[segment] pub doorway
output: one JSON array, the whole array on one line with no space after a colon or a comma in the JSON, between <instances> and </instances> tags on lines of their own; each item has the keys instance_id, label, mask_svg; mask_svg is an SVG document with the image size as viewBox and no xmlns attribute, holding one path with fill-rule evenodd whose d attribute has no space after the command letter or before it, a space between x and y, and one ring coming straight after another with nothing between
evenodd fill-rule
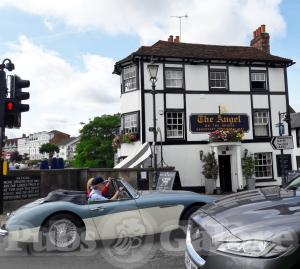
<instances>
[{"instance_id":1,"label":"pub doorway","mask_svg":"<svg viewBox=\"0 0 300 269\"><path fill-rule=\"evenodd\" d=\"M231 168L231 162L230 155L219 155L218 159L219 165L219 174L221 191L224 192L232 192L232 187Z\"/></svg>"}]
</instances>

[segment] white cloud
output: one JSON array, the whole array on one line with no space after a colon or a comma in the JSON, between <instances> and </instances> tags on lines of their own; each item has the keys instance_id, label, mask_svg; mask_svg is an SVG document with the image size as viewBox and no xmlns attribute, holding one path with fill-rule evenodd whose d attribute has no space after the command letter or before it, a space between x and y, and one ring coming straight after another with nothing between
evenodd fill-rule
<instances>
[{"instance_id":1,"label":"white cloud","mask_svg":"<svg viewBox=\"0 0 300 269\"><path fill-rule=\"evenodd\" d=\"M281 0L177 0L163 0L159 1L147 0L72 0L53 0L49 1L27 0L0 0L0 6L12 6L20 9L26 12L39 15L46 18L54 18L63 20L66 24L82 30L93 27L103 30L110 34L119 34L121 33L139 35L142 44L148 44L159 39L166 39L169 34L178 34L179 30L179 23L176 19L169 17L172 15L183 15L188 12L189 18L183 21L183 40L188 42L245 44L249 44L249 35L261 24L265 23L272 37L284 34L285 30L285 23L279 9Z\"/></svg>"},{"instance_id":2,"label":"white cloud","mask_svg":"<svg viewBox=\"0 0 300 269\"><path fill-rule=\"evenodd\" d=\"M10 51L3 56L14 60L16 68L13 73L19 74L23 79L28 79L32 82L29 91L31 95L29 102L30 104L30 112L23 113L22 124L22 132L33 132L40 130L60 129L69 133L75 135L80 127L79 123L95 116L107 113L115 113L119 111L119 80L118 76L112 75L114 60L96 55L87 54L82 56L82 70L77 70L67 62L59 55L52 51L48 51L35 44L25 36L19 38L19 43L11 46Z\"/></svg>"}]
</instances>

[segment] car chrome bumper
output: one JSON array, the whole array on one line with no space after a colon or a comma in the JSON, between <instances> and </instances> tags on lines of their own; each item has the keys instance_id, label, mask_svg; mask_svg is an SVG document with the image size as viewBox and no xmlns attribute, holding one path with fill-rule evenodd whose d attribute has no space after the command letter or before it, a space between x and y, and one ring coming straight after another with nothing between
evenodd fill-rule
<instances>
[{"instance_id":1,"label":"car chrome bumper","mask_svg":"<svg viewBox=\"0 0 300 269\"><path fill-rule=\"evenodd\" d=\"M191 237L190 230L188 227L187 234L186 249L186 253L190 258L194 264L198 267L198 266L202 267L204 266L206 262L195 250L191 242ZM188 268L188 266L186 263L186 267Z\"/></svg>"}]
</instances>

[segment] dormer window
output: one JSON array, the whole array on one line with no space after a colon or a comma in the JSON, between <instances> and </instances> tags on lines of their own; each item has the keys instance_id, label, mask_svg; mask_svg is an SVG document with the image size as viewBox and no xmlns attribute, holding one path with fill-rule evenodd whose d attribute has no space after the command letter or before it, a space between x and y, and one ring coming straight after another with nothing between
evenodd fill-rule
<instances>
[{"instance_id":1,"label":"dormer window","mask_svg":"<svg viewBox=\"0 0 300 269\"><path fill-rule=\"evenodd\" d=\"M137 89L137 69L135 65L130 65L132 66L128 66L123 69L123 91L126 92L132 91Z\"/></svg>"}]
</instances>

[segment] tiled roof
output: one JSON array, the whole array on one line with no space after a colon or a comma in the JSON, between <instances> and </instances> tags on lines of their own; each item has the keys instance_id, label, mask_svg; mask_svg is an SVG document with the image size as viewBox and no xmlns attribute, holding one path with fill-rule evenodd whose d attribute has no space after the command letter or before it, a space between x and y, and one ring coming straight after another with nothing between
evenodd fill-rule
<instances>
[{"instance_id":1,"label":"tiled roof","mask_svg":"<svg viewBox=\"0 0 300 269\"><path fill-rule=\"evenodd\" d=\"M177 43L166 41L161 41L161 40L150 46L141 46L138 50L122 60L116 63L116 65L130 60L136 56L147 56L179 58L189 58L203 60L220 60L243 61L264 61L280 63L290 65L294 62L290 59L272 55L265 52L256 48L248 46L236 46L214 45L197 44L187 43Z\"/></svg>"}]
</instances>

